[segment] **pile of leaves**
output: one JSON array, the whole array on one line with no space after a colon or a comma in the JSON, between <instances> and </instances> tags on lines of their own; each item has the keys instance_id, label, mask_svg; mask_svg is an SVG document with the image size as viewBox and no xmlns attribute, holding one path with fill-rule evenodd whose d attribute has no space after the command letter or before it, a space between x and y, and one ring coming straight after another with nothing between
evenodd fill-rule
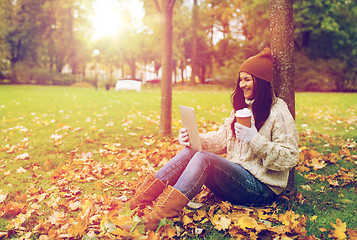
<instances>
[{"instance_id":1,"label":"pile of leaves","mask_svg":"<svg viewBox=\"0 0 357 240\"><path fill-rule=\"evenodd\" d=\"M98 151L83 153L79 153L75 150L68 153L66 162L53 171L49 181L51 187L45 191L34 183L33 187L29 188L25 194L17 195L11 195L0 192L0 217L10 220L6 230L0 233L0 237L16 237L20 239L28 239L33 238L48 239L149 239L203 237L210 234L213 229L228 237L240 239L318 239L314 236L307 236L306 225L307 220L313 221L315 217L302 216L290 210L282 211L276 203L261 209L250 207L235 206L219 199L204 187L200 193L185 207L180 215L173 219L163 219L160 223L158 230L145 232L142 219L138 216L138 210L130 211L124 202L134 193L136 188L147 172L153 172L162 166L182 148L175 139L164 139L158 140L153 136L140 137L142 142L140 149L122 149L119 144L108 144ZM336 164L337 159L343 159L357 165L357 156L350 153L352 149L357 149L353 142L346 141L340 144L341 148L338 155L333 153L325 155L312 148L301 146L300 151L299 163L296 170L311 182L318 181L326 181L333 187L338 187L356 184L356 172L350 171L341 167L335 174L327 176L309 172L325 168L329 164ZM346 227L346 223L336 219L327 235L331 238L340 239L352 238L357 236L357 231ZM100 190L101 194L91 194L83 190L84 184ZM27 149L26 142L21 145L7 148L2 150L12 152L14 148ZM23 171L31 171L34 176L39 166L31 166ZM16 157L24 161L30 161L30 156L22 154ZM133 224L130 232L123 229L122 224ZM106 158L112 164L108 165L97 158ZM304 198L301 194L297 194L296 201L301 202ZM58 137L54 136L52 141L59 141ZM303 186L308 189L309 185ZM302 136L303 141L307 139ZM301 133L306 135L310 133Z\"/></svg>"}]
</instances>

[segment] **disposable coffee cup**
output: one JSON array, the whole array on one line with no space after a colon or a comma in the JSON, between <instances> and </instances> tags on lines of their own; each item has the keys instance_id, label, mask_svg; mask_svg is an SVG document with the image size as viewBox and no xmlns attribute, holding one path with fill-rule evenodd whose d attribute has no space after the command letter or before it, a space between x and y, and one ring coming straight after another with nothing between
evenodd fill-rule
<instances>
[{"instance_id":1,"label":"disposable coffee cup","mask_svg":"<svg viewBox=\"0 0 357 240\"><path fill-rule=\"evenodd\" d=\"M249 128L251 127L251 118L252 114L250 110L248 108L244 108L244 109L237 110L235 114L236 120L238 123L243 125Z\"/></svg>"}]
</instances>

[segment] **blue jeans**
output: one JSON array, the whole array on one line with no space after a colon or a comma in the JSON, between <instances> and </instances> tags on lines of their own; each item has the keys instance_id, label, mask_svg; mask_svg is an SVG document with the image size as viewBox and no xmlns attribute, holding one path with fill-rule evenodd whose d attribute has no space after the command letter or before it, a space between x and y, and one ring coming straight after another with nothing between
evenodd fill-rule
<instances>
[{"instance_id":1,"label":"blue jeans","mask_svg":"<svg viewBox=\"0 0 357 240\"><path fill-rule=\"evenodd\" d=\"M164 182L167 182L182 193L189 199L193 198L200 192L203 185L205 185L214 193L223 199L234 204L243 205L263 206L272 202L276 199L277 195L268 187L257 179L248 171L241 166L215 154L205 151L199 152L187 147L181 151L156 173L156 177Z\"/></svg>"}]
</instances>

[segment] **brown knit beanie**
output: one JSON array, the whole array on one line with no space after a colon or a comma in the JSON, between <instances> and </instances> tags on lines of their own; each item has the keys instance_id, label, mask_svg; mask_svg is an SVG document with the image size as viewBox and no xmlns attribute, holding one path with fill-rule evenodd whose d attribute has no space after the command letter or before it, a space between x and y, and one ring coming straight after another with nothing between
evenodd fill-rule
<instances>
[{"instance_id":1,"label":"brown knit beanie","mask_svg":"<svg viewBox=\"0 0 357 240\"><path fill-rule=\"evenodd\" d=\"M255 76L271 83L272 83L273 77L273 59L271 53L270 48L263 48L265 49L258 54L247 59L241 66L239 72L245 72Z\"/></svg>"}]
</instances>

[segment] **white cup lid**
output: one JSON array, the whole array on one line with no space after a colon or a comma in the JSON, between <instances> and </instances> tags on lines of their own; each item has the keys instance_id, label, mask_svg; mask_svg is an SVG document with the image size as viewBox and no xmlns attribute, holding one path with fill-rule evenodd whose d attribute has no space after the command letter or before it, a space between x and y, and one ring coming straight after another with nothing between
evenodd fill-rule
<instances>
[{"instance_id":1,"label":"white cup lid","mask_svg":"<svg viewBox=\"0 0 357 240\"><path fill-rule=\"evenodd\" d=\"M251 111L247 108L242 109L238 110L237 110L235 114L235 117L251 117L252 115Z\"/></svg>"}]
</instances>

